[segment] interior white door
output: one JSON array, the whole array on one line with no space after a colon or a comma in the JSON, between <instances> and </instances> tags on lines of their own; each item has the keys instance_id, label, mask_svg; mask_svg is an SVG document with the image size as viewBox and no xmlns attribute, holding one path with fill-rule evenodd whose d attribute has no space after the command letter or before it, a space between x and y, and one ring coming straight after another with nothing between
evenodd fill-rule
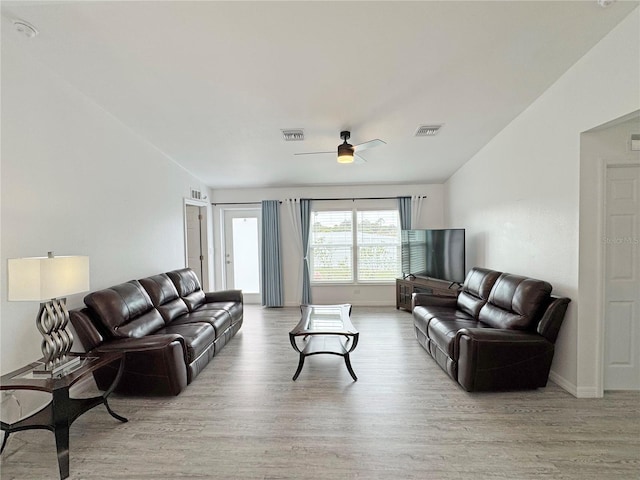
<instances>
[{"instance_id":1,"label":"interior white door","mask_svg":"<svg viewBox=\"0 0 640 480\"><path fill-rule=\"evenodd\" d=\"M245 303L261 303L260 266L260 209L244 209L242 210L224 210L224 268L226 288L235 289L242 289Z\"/></svg>"},{"instance_id":2,"label":"interior white door","mask_svg":"<svg viewBox=\"0 0 640 480\"><path fill-rule=\"evenodd\" d=\"M640 390L640 199L640 165L607 167L605 218L606 227L605 248L606 252L605 287L605 345L604 390Z\"/></svg>"},{"instance_id":3,"label":"interior white door","mask_svg":"<svg viewBox=\"0 0 640 480\"><path fill-rule=\"evenodd\" d=\"M186 220L187 242L187 266L195 271L201 285L203 285L203 262L204 260L202 238L202 207L186 204Z\"/></svg>"}]
</instances>

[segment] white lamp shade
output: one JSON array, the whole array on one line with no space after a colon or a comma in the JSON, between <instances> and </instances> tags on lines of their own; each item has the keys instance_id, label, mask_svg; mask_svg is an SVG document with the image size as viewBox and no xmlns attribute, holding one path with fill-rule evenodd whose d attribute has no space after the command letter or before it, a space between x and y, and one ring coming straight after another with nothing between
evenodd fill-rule
<instances>
[{"instance_id":1,"label":"white lamp shade","mask_svg":"<svg viewBox=\"0 0 640 480\"><path fill-rule=\"evenodd\" d=\"M44 301L86 291L90 289L89 256L60 256L58 257L39 257L8 259L8 301Z\"/></svg>"}]
</instances>

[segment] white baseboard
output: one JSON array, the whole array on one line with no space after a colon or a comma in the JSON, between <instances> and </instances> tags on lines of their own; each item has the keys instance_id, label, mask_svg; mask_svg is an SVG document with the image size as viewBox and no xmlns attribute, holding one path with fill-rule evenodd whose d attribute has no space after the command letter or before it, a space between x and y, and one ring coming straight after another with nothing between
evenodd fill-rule
<instances>
[{"instance_id":1,"label":"white baseboard","mask_svg":"<svg viewBox=\"0 0 640 480\"><path fill-rule=\"evenodd\" d=\"M602 394L594 387L579 387L553 371L551 371L549 375L549 379L562 388L577 398L601 398Z\"/></svg>"},{"instance_id":2,"label":"white baseboard","mask_svg":"<svg viewBox=\"0 0 640 480\"><path fill-rule=\"evenodd\" d=\"M347 301L346 303L350 303L354 307L395 307L395 303L392 304L387 301L367 301L362 303L358 303L353 301ZM299 307L300 303L289 302L285 302L285 307Z\"/></svg>"},{"instance_id":3,"label":"white baseboard","mask_svg":"<svg viewBox=\"0 0 640 480\"><path fill-rule=\"evenodd\" d=\"M577 397L580 398L601 398L604 396L595 388L597 387L578 387L577 390Z\"/></svg>"},{"instance_id":4,"label":"white baseboard","mask_svg":"<svg viewBox=\"0 0 640 480\"><path fill-rule=\"evenodd\" d=\"M551 381L565 390L569 393L578 398L578 387L574 384L563 377L559 375L556 372L552 371L549 374L549 378Z\"/></svg>"}]
</instances>

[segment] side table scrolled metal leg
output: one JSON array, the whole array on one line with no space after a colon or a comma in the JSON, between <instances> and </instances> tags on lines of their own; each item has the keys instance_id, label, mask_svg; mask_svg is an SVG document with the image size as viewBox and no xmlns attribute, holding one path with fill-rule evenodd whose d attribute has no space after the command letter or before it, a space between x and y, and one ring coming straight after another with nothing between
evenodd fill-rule
<instances>
[{"instance_id":1,"label":"side table scrolled metal leg","mask_svg":"<svg viewBox=\"0 0 640 480\"><path fill-rule=\"evenodd\" d=\"M125 364L126 354L121 358L118 371L112 383L106 391L102 395L104 404L109 414L116 419L124 423L128 422L128 419L114 412L111 408L108 402L108 397L114 390L117 386L124 372Z\"/></svg>"}]
</instances>

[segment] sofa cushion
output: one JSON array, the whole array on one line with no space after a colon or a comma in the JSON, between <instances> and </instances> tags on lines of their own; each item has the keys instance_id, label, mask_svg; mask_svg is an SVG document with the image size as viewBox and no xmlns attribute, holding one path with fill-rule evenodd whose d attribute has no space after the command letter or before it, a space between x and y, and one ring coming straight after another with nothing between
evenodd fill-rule
<instances>
[{"instance_id":1,"label":"sofa cushion","mask_svg":"<svg viewBox=\"0 0 640 480\"><path fill-rule=\"evenodd\" d=\"M213 302L209 303L205 303L200 306L197 311L206 310L221 310L226 312L229 314L232 323L242 320L243 316L243 307L241 303L235 302Z\"/></svg>"},{"instance_id":2,"label":"sofa cushion","mask_svg":"<svg viewBox=\"0 0 640 480\"><path fill-rule=\"evenodd\" d=\"M177 289L169 277L165 274L162 274L140 279L140 282L149 295L153 304L158 310L167 324L176 318L188 312L188 308L183 299L179 297Z\"/></svg>"},{"instance_id":3,"label":"sofa cushion","mask_svg":"<svg viewBox=\"0 0 640 480\"><path fill-rule=\"evenodd\" d=\"M139 338L152 333L163 327L165 323L160 314L154 307L147 293L137 280L132 281L88 294L84 299L85 304L92 310L108 330L111 335L118 338L132 337Z\"/></svg>"},{"instance_id":4,"label":"sofa cushion","mask_svg":"<svg viewBox=\"0 0 640 480\"><path fill-rule=\"evenodd\" d=\"M457 308L477 319L481 308L485 304L489 297L490 291L501 273L493 270L475 267L471 269L467 275L461 291L458 296L457 303Z\"/></svg>"},{"instance_id":5,"label":"sofa cushion","mask_svg":"<svg viewBox=\"0 0 640 480\"><path fill-rule=\"evenodd\" d=\"M429 324L427 334L432 344L436 345L441 351L447 354L450 358L455 359L454 353L455 347L455 340L457 332L461 329L466 328L491 328L487 325L483 325L476 320L470 318L466 319L461 318L449 319L434 318Z\"/></svg>"},{"instance_id":6,"label":"sofa cushion","mask_svg":"<svg viewBox=\"0 0 640 480\"><path fill-rule=\"evenodd\" d=\"M197 290L188 295L181 297L187 306L190 312L192 312L196 310L204 304L205 296L204 292L201 290Z\"/></svg>"},{"instance_id":7,"label":"sofa cushion","mask_svg":"<svg viewBox=\"0 0 640 480\"><path fill-rule=\"evenodd\" d=\"M158 334L177 334L183 337L187 350L187 363L190 364L209 348L213 345L215 338L215 332L212 326L207 323L202 322L198 323L194 323L184 324L172 324L157 331Z\"/></svg>"},{"instance_id":8,"label":"sofa cushion","mask_svg":"<svg viewBox=\"0 0 640 480\"><path fill-rule=\"evenodd\" d=\"M440 306L418 306L413 309L414 326L424 333L428 338L428 328L431 321L436 318L451 320L473 320L473 317L466 313L456 309Z\"/></svg>"},{"instance_id":9,"label":"sofa cushion","mask_svg":"<svg viewBox=\"0 0 640 480\"><path fill-rule=\"evenodd\" d=\"M496 281L490 293L488 301L482 308L478 317L480 321L495 328L526 330L533 328L539 319L542 313L549 303L552 288L550 284L544 281L503 273Z\"/></svg>"},{"instance_id":10,"label":"sofa cushion","mask_svg":"<svg viewBox=\"0 0 640 480\"><path fill-rule=\"evenodd\" d=\"M180 325L194 323L208 323L214 328L216 339L223 335L226 330L231 326L231 316L224 310L207 310L201 309L197 311L185 314L174 320L170 325Z\"/></svg>"},{"instance_id":11,"label":"sofa cushion","mask_svg":"<svg viewBox=\"0 0 640 480\"><path fill-rule=\"evenodd\" d=\"M200 283L197 276L193 270L189 268L185 268L166 273L171 280L176 288L179 296L183 298L189 309L189 311L194 311L205 302L205 295L201 288Z\"/></svg>"}]
</instances>

